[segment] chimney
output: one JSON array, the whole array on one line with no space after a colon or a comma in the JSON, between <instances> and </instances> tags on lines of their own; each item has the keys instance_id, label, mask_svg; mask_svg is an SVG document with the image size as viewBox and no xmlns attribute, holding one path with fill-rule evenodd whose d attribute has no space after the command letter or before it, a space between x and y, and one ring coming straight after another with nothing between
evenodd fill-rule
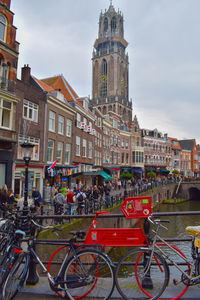
<instances>
[{"instance_id":1,"label":"chimney","mask_svg":"<svg viewBox=\"0 0 200 300\"><path fill-rule=\"evenodd\" d=\"M21 80L26 83L29 83L30 81L31 68L30 68L28 64L27 65L23 65L25 66L21 69Z\"/></svg>"}]
</instances>

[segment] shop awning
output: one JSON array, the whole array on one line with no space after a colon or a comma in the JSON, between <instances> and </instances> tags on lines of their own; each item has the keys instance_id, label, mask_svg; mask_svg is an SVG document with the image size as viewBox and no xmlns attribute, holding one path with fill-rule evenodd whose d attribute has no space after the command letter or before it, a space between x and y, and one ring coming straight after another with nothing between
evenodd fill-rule
<instances>
[{"instance_id":1,"label":"shop awning","mask_svg":"<svg viewBox=\"0 0 200 300\"><path fill-rule=\"evenodd\" d=\"M171 172L169 170L165 169L161 169L160 171L161 173L165 173L169 174Z\"/></svg>"},{"instance_id":2,"label":"shop awning","mask_svg":"<svg viewBox=\"0 0 200 300\"><path fill-rule=\"evenodd\" d=\"M133 168L133 171L136 173L144 173L144 170L142 168L138 167L139 168Z\"/></svg>"},{"instance_id":3,"label":"shop awning","mask_svg":"<svg viewBox=\"0 0 200 300\"><path fill-rule=\"evenodd\" d=\"M108 180L112 180L112 176L111 176L105 172L104 171L100 171L100 174L98 174L104 178L104 179L108 181Z\"/></svg>"}]
</instances>

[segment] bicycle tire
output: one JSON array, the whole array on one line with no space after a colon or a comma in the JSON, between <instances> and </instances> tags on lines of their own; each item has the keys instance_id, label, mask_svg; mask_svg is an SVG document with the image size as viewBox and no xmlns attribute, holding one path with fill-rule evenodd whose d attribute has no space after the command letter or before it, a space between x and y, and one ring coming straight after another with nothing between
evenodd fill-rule
<instances>
[{"instance_id":1,"label":"bicycle tire","mask_svg":"<svg viewBox=\"0 0 200 300\"><path fill-rule=\"evenodd\" d=\"M15 253L13 248L10 248L7 253L6 251L3 255L0 267L0 288L2 287L7 277L10 272L12 267L14 264L16 260L19 255L18 253Z\"/></svg>"},{"instance_id":2,"label":"bicycle tire","mask_svg":"<svg viewBox=\"0 0 200 300\"><path fill-rule=\"evenodd\" d=\"M163 293L163 297L165 296L169 297L170 294L172 294L172 298L168 299L171 300L176 300L180 298L185 294L189 287L189 285L184 284L182 278L182 272L178 270L174 265L168 264L169 268L169 275L170 273L168 286L166 289L165 293ZM183 259L187 257L184 254L180 249L175 246L171 244L169 244L179 255L174 252L170 252L169 246L165 246L167 245L163 243L157 243L158 246L166 247L165 252L171 258L173 254L173 261L180 263L179 266L180 269L189 273L191 272L191 268L189 262L186 263L186 265L182 264L186 261ZM179 282L178 283L177 285L174 284L174 280ZM171 292L172 288L173 286L173 292Z\"/></svg>"},{"instance_id":3,"label":"bicycle tire","mask_svg":"<svg viewBox=\"0 0 200 300\"><path fill-rule=\"evenodd\" d=\"M115 283L114 278L114 272L111 260L109 258L106 254L98 250L94 249L86 249L78 252L76 257L72 256L67 262L65 266L65 270L63 275L63 279L65 290L75 299L80 299L85 297L88 295L94 299L100 298L105 300L109 299L113 291Z\"/></svg>"},{"instance_id":4,"label":"bicycle tire","mask_svg":"<svg viewBox=\"0 0 200 300\"><path fill-rule=\"evenodd\" d=\"M122 257L117 266L115 274L115 280L117 289L123 299L150 299L148 298L158 299L162 294L166 288L168 283L169 277L169 271L168 266L164 258L156 252L154 253L151 264L148 270L144 267L148 265L148 260L150 257L151 251L148 249L135 249L130 251Z\"/></svg>"},{"instance_id":5,"label":"bicycle tire","mask_svg":"<svg viewBox=\"0 0 200 300\"><path fill-rule=\"evenodd\" d=\"M23 287L26 276L28 272L28 268L27 266L28 262L27 258L28 260L27 254L23 253L20 255L19 255L13 266L6 279L2 289L2 300L10 300L14 299L14 298L22 287Z\"/></svg>"}]
</instances>

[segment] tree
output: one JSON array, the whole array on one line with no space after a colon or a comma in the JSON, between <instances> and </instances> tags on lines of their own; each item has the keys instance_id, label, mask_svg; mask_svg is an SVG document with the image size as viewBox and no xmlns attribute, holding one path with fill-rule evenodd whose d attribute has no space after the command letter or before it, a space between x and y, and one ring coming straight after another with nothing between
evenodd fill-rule
<instances>
[{"instance_id":1,"label":"tree","mask_svg":"<svg viewBox=\"0 0 200 300\"><path fill-rule=\"evenodd\" d=\"M120 175L120 179L128 180L132 179L132 174L131 174L127 172L128 173L123 173Z\"/></svg>"},{"instance_id":2,"label":"tree","mask_svg":"<svg viewBox=\"0 0 200 300\"><path fill-rule=\"evenodd\" d=\"M151 171L147 173L147 177L150 178L155 178L156 177L156 173L152 171Z\"/></svg>"}]
</instances>

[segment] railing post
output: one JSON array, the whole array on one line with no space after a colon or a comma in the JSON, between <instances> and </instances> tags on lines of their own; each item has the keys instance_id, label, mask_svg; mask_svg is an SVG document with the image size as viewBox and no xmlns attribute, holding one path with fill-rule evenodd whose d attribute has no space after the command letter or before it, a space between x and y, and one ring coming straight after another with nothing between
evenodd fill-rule
<instances>
[{"instance_id":1,"label":"railing post","mask_svg":"<svg viewBox=\"0 0 200 300\"><path fill-rule=\"evenodd\" d=\"M30 254L30 262L29 266L28 277L26 281L26 284L30 285L34 285L39 281L39 277L37 272L36 265L37 265L36 262L35 258L31 252ZM33 227L30 232L31 236L34 236L35 234L35 228ZM33 245L33 250L35 250L35 245Z\"/></svg>"},{"instance_id":2,"label":"railing post","mask_svg":"<svg viewBox=\"0 0 200 300\"><path fill-rule=\"evenodd\" d=\"M147 273L145 275L144 279L142 281L142 287L145 288L152 289L153 287L153 283L151 278L150 269L149 269ZM150 239L149 230L150 232L150 225L148 221L149 220L145 218L144 223L144 232L148 240ZM149 255L148 253L144 253L144 257L143 266L145 271L147 264L148 266L148 261Z\"/></svg>"}]
</instances>

